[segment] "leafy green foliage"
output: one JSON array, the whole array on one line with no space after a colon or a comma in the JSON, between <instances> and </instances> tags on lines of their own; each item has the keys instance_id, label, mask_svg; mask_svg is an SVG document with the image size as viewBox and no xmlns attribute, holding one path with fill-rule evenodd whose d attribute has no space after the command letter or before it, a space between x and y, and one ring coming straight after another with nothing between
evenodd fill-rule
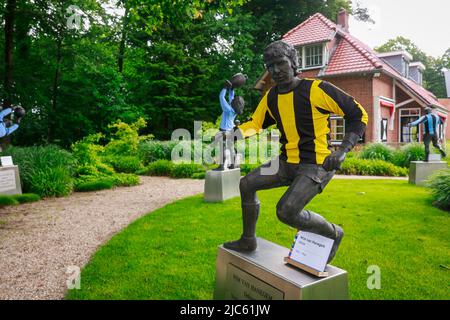
<instances>
[{"instance_id":1,"label":"leafy green foliage","mask_svg":"<svg viewBox=\"0 0 450 320\"><path fill-rule=\"evenodd\" d=\"M139 157L144 165L146 165L152 162L159 160L171 160L171 154L174 147L178 142L174 141L165 141L154 140L150 141L146 141L139 144Z\"/></svg>"},{"instance_id":2,"label":"leafy green foliage","mask_svg":"<svg viewBox=\"0 0 450 320\"><path fill-rule=\"evenodd\" d=\"M104 179L99 179L95 181L82 182L76 185L76 191L81 192L87 192L100 190L105 189L109 189L113 188L114 184L115 183L111 180L113 179L108 179L102 178Z\"/></svg>"},{"instance_id":3,"label":"leafy green foliage","mask_svg":"<svg viewBox=\"0 0 450 320\"><path fill-rule=\"evenodd\" d=\"M140 182L140 180L138 176L134 174L120 173L118 173L112 177L114 182L114 185L117 186L134 186L139 184Z\"/></svg>"},{"instance_id":4,"label":"leafy green foliage","mask_svg":"<svg viewBox=\"0 0 450 320\"><path fill-rule=\"evenodd\" d=\"M15 199L20 203L26 203L39 201L41 198L38 194L28 193L23 193L25 194L20 194L12 196Z\"/></svg>"},{"instance_id":5,"label":"leafy green foliage","mask_svg":"<svg viewBox=\"0 0 450 320\"><path fill-rule=\"evenodd\" d=\"M62 167L57 167L55 168L48 168L35 170L31 177L30 184L30 191L38 194L43 197L48 197L57 196L57 197L69 195L73 190L74 181L70 173L66 168Z\"/></svg>"},{"instance_id":6,"label":"leafy green foliage","mask_svg":"<svg viewBox=\"0 0 450 320\"><path fill-rule=\"evenodd\" d=\"M139 129L146 127L146 122L143 118L139 118L138 120L130 125L124 122L119 119L114 123L108 126L108 128L117 130L112 134L110 142L106 145L104 150L105 154L109 155L118 156L137 156L139 143L152 138L152 135L143 136L139 136Z\"/></svg>"},{"instance_id":7,"label":"leafy green foliage","mask_svg":"<svg viewBox=\"0 0 450 320\"><path fill-rule=\"evenodd\" d=\"M24 203L28 203L38 201L42 198L39 195L30 193L24 193L26 194L8 195L0 195L0 207L11 205L15 205Z\"/></svg>"},{"instance_id":8,"label":"leafy green foliage","mask_svg":"<svg viewBox=\"0 0 450 320\"><path fill-rule=\"evenodd\" d=\"M19 167L20 176L24 192L30 192L35 193L42 197L51 196L63 196L68 194L72 191L73 183L73 175L76 169L77 161L75 157L70 153L54 145L50 145L39 147L12 147L3 152L2 155L7 155L12 156L14 161Z\"/></svg>"},{"instance_id":9,"label":"leafy green foliage","mask_svg":"<svg viewBox=\"0 0 450 320\"><path fill-rule=\"evenodd\" d=\"M344 161L338 173L348 175L357 175L380 176L408 176L408 169L395 166L394 164L381 160L370 160L354 158L349 158Z\"/></svg>"},{"instance_id":10,"label":"leafy green foliage","mask_svg":"<svg viewBox=\"0 0 450 320\"><path fill-rule=\"evenodd\" d=\"M423 144L415 143L411 143L403 146L393 154L392 163L400 167L409 168L411 161L422 161L425 157L425 152Z\"/></svg>"},{"instance_id":11,"label":"leafy green foliage","mask_svg":"<svg viewBox=\"0 0 450 320\"><path fill-rule=\"evenodd\" d=\"M206 171L202 165L185 163L181 163L174 166L170 173L169 172L170 177L177 178L190 178L196 173L201 173Z\"/></svg>"},{"instance_id":12,"label":"leafy green foliage","mask_svg":"<svg viewBox=\"0 0 450 320\"><path fill-rule=\"evenodd\" d=\"M19 204L18 199L17 201L14 197L6 195L0 195L0 207L6 206L15 205Z\"/></svg>"},{"instance_id":13,"label":"leafy green foliage","mask_svg":"<svg viewBox=\"0 0 450 320\"><path fill-rule=\"evenodd\" d=\"M130 173L134 173L141 169L142 165L140 159L136 156L106 156L101 159L107 164L114 168L116 172Z\"/></svg>"},{"instance_id":14,"label":"leafy green foliage","mask_svg":"<svg viewBox=\"0 0 450 320\"><path fill-rule=\"evenodd\" d=\"M390 162L392 159L394 150L385 144L381 143L373 143L364 147L361 151L359 155L361 159L383 160L386 161Z\"/></svg>"},{"instance_id":15,"label":"leafy green foliage","mask_svg":"<svg viewBox=\"0 0 450 320\"><path fill-rule=\"evenodd\" d=\"M138 172L138 174L144 175L155 176L169 176L171 173L174 167L174 165L171 161L167 160L158 160L154 162L153 162L148 165L143 169Z\"/></svg>"},{"instance_id":16,"label":"leafy green foliage","mask_svg":"<svg viewBox=\"0 0 450 320\"><path fill-rule=\"evenodd\" d=\"M450 211L450 169L445 169L447 170L442 170L435 173L428 179L426 186L431 188L434 200L435 200L434 204L438 207L448 211Z\"/></svg>"}]
</instances>

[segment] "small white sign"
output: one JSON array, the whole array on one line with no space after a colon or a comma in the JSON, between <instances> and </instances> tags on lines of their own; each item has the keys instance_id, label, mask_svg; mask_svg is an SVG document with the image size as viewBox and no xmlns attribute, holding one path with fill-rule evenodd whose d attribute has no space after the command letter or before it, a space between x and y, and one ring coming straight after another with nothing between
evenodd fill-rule
<instances>
[{"instance_id":1,"label":"small white sign","mask_svg":"<svg viewBox=\"0 0 450 320\"><path fill-rule=\"evenodd\" d=\"M308 232L299 231L296 237L290 256L291 259L321 272L323 272L325 269L329 255L331 251L334 240L324 237L320 235Z\"/></svg>"},{"instance_id":2,"label":"small white sign","mask_svg":"<svg viewBox=\"0 0 450 320\"><path fill-rule=\"evenodd\" d=\"M3 156L5 157L0 157L1 165L4 166L14 166L13 161L11 156Z\"/></svg>"}]
</instances>

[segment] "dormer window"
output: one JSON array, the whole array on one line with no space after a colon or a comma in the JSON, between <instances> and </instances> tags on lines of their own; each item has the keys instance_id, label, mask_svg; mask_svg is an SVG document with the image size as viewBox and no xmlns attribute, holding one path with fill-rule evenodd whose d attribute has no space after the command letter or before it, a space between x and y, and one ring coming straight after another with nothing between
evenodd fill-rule
<instances>
[{"instance_id":1,"label":"dormer window","mask_svg":"<svg viewBox=\"0 0 450 320\"><path fill-rule=\"evenodd\" d=\"M425 71L426 67L420 62L414 62L409 64L409 78L413 80L417 83L421 85L422 85L423 77L423 72Z\"/></svg>"},{"instance_id":2,"label":"dormer window","mask_svg":"<svg viewBox=\"0 0 450 320\"><path fill-rule=\"evenodd\" d=\"M404 66L403 75L404 77L409 78L409 62L405 60L403 60L403 68Z\"/></svg>"},{"instance_id":3,"label":"dormer window","mask_svg":"<svg viewBox=\"0 0 450 320\"><path fill-rule=\"evenodd\" d=\"M323 65L323 46L321 45L317 45L313 46L309 46L305 47L305 66L306 68L310 67L321 66Z\"/></svg>"},{"instance_id":4,"label":"dormer window","mask_svg":"<svg viewBox=\"0 0 450 320\"><path fill-rule=\"evenodd\" d=\"M320 44L308 45L297 48L299 53L299 61L301 69L311 69L320 68L324 66L326 62L326 45L323 43Z\"/></svg>"}]
</instances>

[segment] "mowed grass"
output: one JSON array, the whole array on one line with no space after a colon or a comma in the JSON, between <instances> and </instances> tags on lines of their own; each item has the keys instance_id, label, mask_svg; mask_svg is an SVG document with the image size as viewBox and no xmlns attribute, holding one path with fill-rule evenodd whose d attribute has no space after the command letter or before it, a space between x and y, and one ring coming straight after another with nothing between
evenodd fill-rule
<instances>
[{"instance_id":1,"label":"mowed grass","mask_svg":"<svg viewBox=\"0 0 450 320\"><path fill-rule=\"evenodd\" d=\"M430 194L427 189L410 185L405 181L381 180L333 180L324 191L308 205L309 209L321 214L331 221L344 227L346 234L333 264L348 271L349 275L350 295L352 299L450 299L450 226L449 213L432 207ZM215 282L215 271L217 247L224 242L237 238L241 233L240 197L216 204L204 203L202 196L195 196L168 205L141 218L115 236L97 252L81 273L81 289L69 291L66 298L71 299L212 299ZM258 192L262 203L257 232L259 236L289 248L295 234L295 230L279 222L275 213L276 204L286 188ZM367 286L370 265L377 265L381 271L381 289L370 290Z\"/></svg>"}]
</instances>

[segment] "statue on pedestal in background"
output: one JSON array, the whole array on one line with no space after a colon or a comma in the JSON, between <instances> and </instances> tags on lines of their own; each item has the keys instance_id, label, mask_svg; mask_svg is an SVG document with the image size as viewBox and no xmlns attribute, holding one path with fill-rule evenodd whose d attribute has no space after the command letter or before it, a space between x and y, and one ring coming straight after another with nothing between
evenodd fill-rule
<instances>
[{"instance_id":1,"label":"statue on pedestal in background","mask_svg":"<svg viewBox=\"0 0 450 320\"><path fill-rule=\"evenodd\" d=\"M414 126L418 126L419 124L423 124L423 140L425 147L425 157L424 161L427 162L429 161L430 147L430 142L432 142L434 147L438 149L441 154L443 158L447 156L443 149L438 142L438 131L437 133L438 125L442 122L439 116L433 113L431 108L427 107L425 110L425 115L415 121L408 124L409 127Z\"/></svg>"},{"instance_id":2,"label":"statue on pedestal in background","mask_svg":"<svg viewBox=\"0 0 450 320\"><path fill-rule=\"evenodd\" d=\"M239 165L235 163L237 155L233 133L234 133L233 127L239 124L239 120L235 120L236 116L242 114L245 106L245 100L240 96L235 96L234 89L242 87L245 83L247 78L244 74L238 73L229 80L225 81L223 88L220 93L219 97L222 110L222 116L220 126L220 131L216 137L216 141L221 141L221 145L220 166L213 170L218 171L222 171L228 169L233 169ZM226 99L226 95L228 92L228 102Z\"/></svg>"}]
</instances>

